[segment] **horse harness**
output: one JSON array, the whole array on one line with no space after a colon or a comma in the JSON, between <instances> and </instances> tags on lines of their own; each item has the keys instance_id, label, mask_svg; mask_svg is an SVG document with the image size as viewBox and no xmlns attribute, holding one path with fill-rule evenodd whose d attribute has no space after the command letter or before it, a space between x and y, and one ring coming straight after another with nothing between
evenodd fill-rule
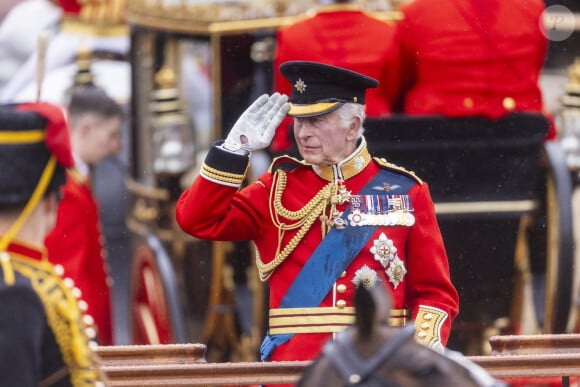
<instances>
[{"instance_id":1,"label":"horse harness","mask_svg":"<svg viewBox=\"0 0 580 387\"><path fill-rule=\"evenodd\" d=\"M398 387L398 384L388 380L375 372L398 348L413 337L415 330L413 324L408 324L390 341L383 347L370 359L364 359L353 350L350 336L346 330L339 332L335 340L327 342L323 348L323 353L346 382L344 386L375 387ZM479 366L469 361L457 352L448 350L445 354L441 354L466 370L477 385L484 387L506 387L505 383L490 376Z\"/></svg>"},{"instance_id":2,"label":"horse harness","mask_svg":"<svg viewBox=\"0 0 580 387\"><path fill-rule=\"evenodd\" d=\"M386 380L374 372L382 365L402 344L413 337L415 329L412 323L403 328L399 334L397 335L383 347L371 359L364 359L358 355L353 351L350 339L347 331L342 331L337 334L336 339L325 344L323 351L346 382L346 386L359 386L372 387L376 386L395 387L396 385Z\"/></svg>"}]
</instances>

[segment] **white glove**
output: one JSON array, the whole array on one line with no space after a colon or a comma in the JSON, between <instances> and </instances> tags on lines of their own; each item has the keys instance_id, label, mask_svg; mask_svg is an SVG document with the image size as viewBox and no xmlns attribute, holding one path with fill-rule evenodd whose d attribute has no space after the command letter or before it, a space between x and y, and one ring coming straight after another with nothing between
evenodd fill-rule
<instances>
[{"instance_id":1,"label":"white glove","mask_svg":"<svg viewBox=\"0 0 580 387\"><path fill-rule=\"evenodd\" d=\"M287 102L288 96L275 93L270 96L266 94L259 97L238 119L230 131L223 145L226 150L237 152L241 150L246 152L250 152L266 148L271 142L276 129L288 113L290 106Z\"/></svg>"}]
</instances>

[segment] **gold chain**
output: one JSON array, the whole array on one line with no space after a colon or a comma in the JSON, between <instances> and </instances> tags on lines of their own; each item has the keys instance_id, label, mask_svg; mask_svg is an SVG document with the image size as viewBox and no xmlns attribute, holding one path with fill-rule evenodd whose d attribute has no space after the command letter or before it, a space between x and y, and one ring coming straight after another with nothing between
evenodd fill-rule
<instances>
[{"instance_id":1,"label":"gold chain","mask_svg":"<svg viewBox=\"0 0 580 387\"><path fill-rule=\"evenodd\" d=\"M270 214L272 222L278 230L278 243L274 259L270 262L265 264L257 252L256 261L261 281L265 281L271 276L274 271L291 253L297 246L314 223L319 217L322 221L322 236L325 236L328 225L328 217L324 213L329 202L336 192L337 188L333 183L329 183L323 188L303 207L296 211L290 211L282 205L281 199L287 183L287 177L285 173L279 170L274 177L274 181L270 195ZM285 247L281 250L281 245L285 231L291 230L300 228ZM286 224L280 221L280 216L289 220L297 221L292 224Z\"/></svg>"}]
</instances>

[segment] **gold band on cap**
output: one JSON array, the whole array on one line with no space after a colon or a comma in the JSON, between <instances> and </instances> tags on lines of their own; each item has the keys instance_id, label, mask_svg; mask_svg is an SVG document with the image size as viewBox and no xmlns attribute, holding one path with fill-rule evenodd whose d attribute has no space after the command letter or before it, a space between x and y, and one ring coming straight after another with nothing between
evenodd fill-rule
<instances>
[{"instance_id":1,"label":"gold band on cap","mask_svg":"<svg viewBox=\"0 0 580 387\"><path fill-rule=\"evenodd\" d=\"M306 104L298 104L290 103L290 109L288 115L292 117L306 117L315 116L327 113L332 111L336 109L344 103L341 102L318 102L320 103Z\"/></svg>"},{"instance_id":2,"label":"gold band on cap","mask_svg":"<svg viewBox=\"0 0 580 387\"><path fill-rule=\"evenodd\" d=\"M0 144L24 144L40 142L44 141L45 137L45 130L29 130L27 131L0 131Z\"/></svg>"}]
</instances>

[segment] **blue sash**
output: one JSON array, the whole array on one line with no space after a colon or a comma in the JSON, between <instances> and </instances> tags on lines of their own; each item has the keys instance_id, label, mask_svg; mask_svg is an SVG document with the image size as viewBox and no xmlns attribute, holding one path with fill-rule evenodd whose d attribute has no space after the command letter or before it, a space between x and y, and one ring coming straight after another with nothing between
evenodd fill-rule
<instances>
[{"instance_id":1,"label":"blue sash","mask_svg":"<svg viewBox=\"0 0 580 387\"><path fill-rule=\"evenodd\" d=\"M332 228L313 253L301 270L286 293L280 304L280 308L314 307L318 306L330 291L342 272L349 266L353 259L357 256L376 230L376 226L348 227L342 230ZM386 170L382 170L361 189L360 194L372 194L373 187L382 186L387 181L401 185L401 193L406 193L416 183L408 177ZM274 349L278 346L288 341L295 334L282 334L278 335L266 335L260 349L261 353L261 360L267 360ZM346 220L350 210L349 205L341 217Z\"/></svg>"}]
</instances>

